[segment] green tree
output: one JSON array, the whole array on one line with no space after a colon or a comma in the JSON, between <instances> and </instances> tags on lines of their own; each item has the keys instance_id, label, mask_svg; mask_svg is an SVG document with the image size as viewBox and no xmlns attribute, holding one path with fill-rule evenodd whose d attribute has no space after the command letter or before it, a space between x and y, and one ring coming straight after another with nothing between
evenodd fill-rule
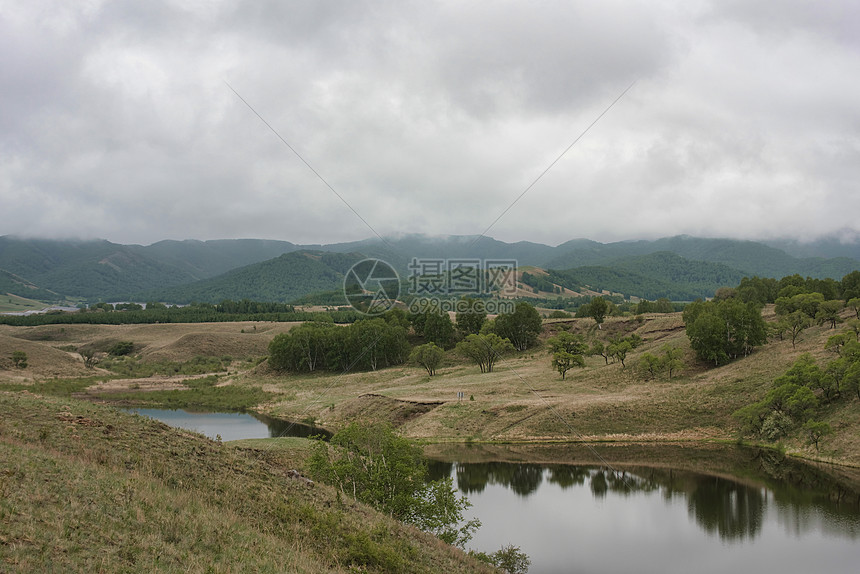
<instances>
[{"instance_id":1,"label":"green tree","mask_svg":"<svg viewBox=\"0 0 860 574\"><path fill-rule=\"evenodd\" d=\"M812 324L812 319L810 318L800 310L796 310L780 318L778 327L789 333L793 348L795 348L797 340L802 332Z\"/></svg>"},{"instance_id":2,"label":"green tree","mask_svg":"<svg viewBox=\"0 0 860 574\"><path fill-rule=\"evenodd\" d=\"M20 351L14 351L11 356L12 363L16 368L25 369L28 365L28 357L26 352Z\"/></svg>"},{"instance_id":3,"label":"green tree","mask_svg":"<svg viewBox=\"0 0 860 574\"><path fill-rule=\"evenodd\" d=\"M444 349L448 349L453 345L455 337L455 328L448 313L444 312L439 313L433 312L427 312L424 321L422 334L427 341L435 343Z\"/></svg>"},{"instance_id":4,"label":"green tree","mask_svg":"<svg viewBox=\"0 0 860 574\"><path fill-rule=\"evenodd\" d=\"M675 347L667 343L661 347L662 356L660 357L662 362L663 369L665 369L669 379L684 367L684 360L683 362L684 353L683 349Z\"/></svg>"},{"instance_id":5,"label":"green tree","mask_svg":"<svg viewBox=\"0 0 860 574\"><path fill-rule=\"evenodd\" d=\"M418 364L427 370L429 376L433 376L438 366L441 362L444 356L444 351L434 343L431 342L426 344L415 347L410 355L410 361Z\"/></svg>"},{"instance_id":6,"label":"green tree","mask_svg":"<svg viewBox=\"0 0 860 574\"><path fill-rule=\"evenodd\" d=\"M493 333L474 335L468 335L466 339L457 344L456 349L457 353L474 361L479 367L482 373L487 373L492 372L495 362L506 353L514 351L514 347L508 339L504 339Z\"/></svg>"},{"instance_id":7,"label":"green tree","mask_svg":"<svg viewBox=\"0 0 860 574\"><path fill-rule=\"evenodd\" d=\"M492 564L510 574L526 574L531 564L531 561L527 554L521 551L519 547L512 545L507 545L490 555Z\"/></svg>"},{"instance_id":8,"label":"green tree","mask_svg":"<svg viewBox=\"0 0 860 574\"><path fill-rule=\"evenodd\" d=\"M832 434L833 430L828 423L809 419L803 426L803 428L806 433L810 443L814 444L817 452L819 449L819 442L821 438L827 435Z\"/></svg>"},{"instance_id":9,"label":"green tree","mask_svg":"<svg viewBox=\"0 0 860 574\"><path fill-rule=\"evenodd\" d=\"M575 354L565 351L558 351L553 354L552 365L561 375L563 380L565 379L566 372L575 367L585 367L585 362L582 354Z\"/></svg>"},{"instance_id":10,"label":"green tree","mask_svg":"<svg viewBox=\"0 0 860 574\"><path fill-rule=\"evenodd\" d=\"M860 319L860 297L854 297L847 301L846 307L852 310L855 314L857 319Z\"/></svg>"},{"instance_id":11,"label":"green tree","mask_svg":"<svg viewBox=\"0 0 860 574\"><path fill-rule=\"evenodd\" d=\"M841 322L840 313L844 306L842 301L836 299L823 301L818 307L815 318L820 324L829 323L831 328L836 328L837 323Z\"/></svg>"},{"instance_id":12,"label":"green tree","mask_svg":"<svg viewBox=\"0 0 860 574\"><path fill-rule=\"evenodd\" d=\"M713 361L716 366L730 359L748 355L753 348L766 342L767 330L758 304L751 302L746 303L734 298L718 302L700 300L688 305L683 314L687 334L693 349L701 360Z\"/></svg>"},{"instance_id":13,"label":"green tree","mask_svg":"<svg viewBox=\"0 0 860 574\"><path fill-rule=\"evenodd\" d=\"M605 364L609 365L609 355L607 351L606 345L600 340L593 341L594 342L589 350L589 355L595 355L603 357L605 361Z\"/></svg>"},{"instance_id":14,"label":"green tree","mask_svg":"<svg viewBox=\"0 0 860 574\"><path fill-rule=\"evenodd\" d=\"M663 368L663 364L660 358L650 352L646 352L641 355L635 369L641 377L648 379L654 379L659 375Z\"/></svg>"},{"instance_id":15,"label":"green tree","mask_svg":"<svg viewBox=\"0 0 860 574\"><path fill-rule=\"evenodd\" d=\"M626 340L619 340L609 344L607 351L608 355L614 360L619 361L625 368L625 361L627 354L634 348L630 341Z\"/></svg>"},{"instance_id":16,"label":"green tree","mask_svg":"<svg viewBox=\"0 0 860 574\"><path fill-rule=\"evenodd\" d=\"M427 463L420 448L405 438L397 435L389 424L366 426L353 423L334 435L329 442L317 441L308 462L309 471L314 478L334 486L344 495L371 505L383 512L438 536L447 543L463 546L481 524L474 519L458 527L463 519L463 512L471 506L465 497L457 496L450 478L427 483Z\"/></svg>"},{"instance_id":17,"label":"green tree","mask_svg":"<svg viewBox=\"0 0 860 574\"><path fill-rule=\"evenodd\" d=\"M463 298L460 304L468 307L464 310L456 313L456 327L463 336L480 333L486 319L487 314L483 307L483 302L472 298Z\"/></svg>"},{"instance_id":18,"label":"green tree","mask_svg":"<svg viewBox=\"0 0 860 574\"><path fill-rule=\"evenodd\" d=\"M599 296L592 299L589 305L589 316L594 319L600 329L609 310L609 304L603 297Z\"/></svg>"},{"instance_id":19,"label":"green tree","mask_svg":"<svg viewBox=\"0 0 860 574\"><path fill-rule=\"evenodd\" d=\"M843 300L848 301L854 298L860 298L860 271L854 270L843 277L840 283L840 290Z\"/></svg>"},{"instance_id":20,"label":"green tree","mask_svg":"<svg viewBox=\"0 0 860 574\"><path fill-rule=\"evenodd\" d=\"M520 302L516 304L514 312L509 314L500 314L495 320L495 332L501 337L509 340L516 350L522 351L536 344L538 336L541 332L542 322L540 315L534 307L528 303Z\"/></svg>"}]
</instances>

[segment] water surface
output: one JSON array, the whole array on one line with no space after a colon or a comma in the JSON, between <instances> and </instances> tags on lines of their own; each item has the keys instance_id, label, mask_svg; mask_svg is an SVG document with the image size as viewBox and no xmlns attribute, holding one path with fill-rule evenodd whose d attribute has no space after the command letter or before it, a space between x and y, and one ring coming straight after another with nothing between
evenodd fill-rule
<instances>
[{"instance_id":1,"label":"water surface","mask_svg":"<svg viewBox=\"0 0 860 574\"><path fill-rule=\"evenodd\" d=\"M196 412L185 410L138 408L129 411L161 421L171 426L196 431L214 440L220 435L221 440L228 441L233 440L290 436L306 437L320 434L328 437L328 432L323 429L270 417L256 413L228 413Z\"/></svg>"},{"instance_id":2,"label":"water surface","mask_svg":"<svg viewBox=\"0 0 860 574\"><path fill-rule=\"evenodd\" d=\"M478 463L437 461L430 466L434 476L453 476L458 489L474 504L466 515L479 518L483 524L468 547L489 553L509 543L519 546L532 559L531 573L566 572L601 573L638 572L718 573L733 572L827 573L856 572L860 570L860 493L856 483L829 475L826 470L787 460L772 452L729 453L723 472L699 472L691 469L621 464L561 464L495 461ZM739 459L748 461L746 468L739 468Z\"/></svg>"}]
</instances>

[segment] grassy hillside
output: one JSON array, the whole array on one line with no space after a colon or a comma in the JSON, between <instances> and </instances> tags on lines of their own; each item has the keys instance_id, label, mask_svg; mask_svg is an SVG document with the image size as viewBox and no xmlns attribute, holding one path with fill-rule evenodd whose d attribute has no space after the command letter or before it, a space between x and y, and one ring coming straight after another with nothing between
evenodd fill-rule
<instances>
[{"instance_id":1,"label":"grassy hillside","mask_svg":"<svg viewBox=\"0 0 860 574\"><path fill-rule=\"evenodd\" d=\"M563 319L545 322L542 340L565 328L594 340L637 334L645 341L627 356L625 364L606 362L599 356L588 357L585 368L569 371L564 381L552 367L549 354L543 346L503 358L492 373L481 374L476 366L449 352L434 378L415 365L343 374L283 374L270 372L259 362L270 339L290 325L275 323L115 326L92 325L24 327L0 326L0 359L19 348L31 355L28 369L0 368L0 384L33 385L34 392L84 393L93 399L175 405L193 395L217 405L249 406L247 400L265 401L254 407L262 413L336 429L355 419L392 420L407 436L434 441L487 442L604 440L621 441L737 441L740 423L732 415L736 410L763 397L777 377L784 373L802 353L809 352L823 364L834 356L823 348L827 338L836 331L820 325L805 330L795 349L789 340L774 340L746 357L715 369L697 362L689 346L680 314L646 315L641 323L633 318L609 318L599 331L591 319ZM848 397L815 415L832 426L835 433L822 439L818 453L798 428L783 444L784 448L804 456L860 465L860 399ZM103 350L119 340L134 341L136 356L114 373L100 368L86 370L78 356L64 350L86 344ZM665 343L683 350L686 364L679 376L646 380L637 374L636 364L644 352L658 353ZM87 375L91 378L64 387L63 377ZM214 372L217 378L200 381L194 377ZM465 393L465 400L457 401L457 392ZM771 307L765 318L775 320Z\"/></svg>"},{"instance_id":2,"label":"grassy hillside","mask_svg":"<svg viewBox=\"0 0 860 574\"><path fill-rule=\"evenodd\" d=\"M269 450L242 450L110 408L71 400L0 391L0 570L24 571L189 572L480 572L489 570L431 536L398 523L368 507L339 498L333 489L289 477L287 470L301 467L305 450L298 439L285 439Z\"/></svg>"}]
</instances>

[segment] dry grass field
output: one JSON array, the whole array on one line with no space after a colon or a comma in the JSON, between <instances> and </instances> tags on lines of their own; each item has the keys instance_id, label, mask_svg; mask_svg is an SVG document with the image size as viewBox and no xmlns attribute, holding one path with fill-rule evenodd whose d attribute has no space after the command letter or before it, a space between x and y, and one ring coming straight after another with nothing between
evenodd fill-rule
<instances>
[{"instance_id":1,"label":"dry grass field","mask_svg":"<svg viewBox=\"0 0 860 574\"><path fill-rule=\"evenodd\" d=\"M543 442L592 441L736 441L739 437L738 421L731 414L739 408L763 397L773 380L787 370L804 351L826 361L834 356L824 350L824 342L834 331L822 326L807 329L794 349L790 341L773 341L746 357L715 369L697 362L689 347L680 314L653 314L640 321L630 318L609 318L599 331L591 319L559 319L546 322L539 347L501 359L491 373L481 373L476 366L450 352L435 376L429 377L421 367L406 365L373 372L294 374L273 373L259 362L273 336L292 327L289 323L234 323L109 326L70 325L27 328L0 326L0 359L19 349L27 353L31 363L26 369L0 368L0 383L28 383L58 377L91 377L92 382L80 385L89 399L110 400L112 393L133 391L139 393L187 388L201 375L118 376L98 367L87 369L75 349L86 346L103 352L118 341L134 341L134 354L143 363L192 361L195 357L221 357L217 386L226 389L256 391L265 399L255 409L273 416L320 425L334 430L356 419L392 421L406 436L431 442ZM562 329L583 334L587 339L638 334L644 343L628 355L625 367L596 356L587 358L586 368L569 371L564 381L552 367L543 340ZM860 465L860 401L842 401L825 419L836 432L822 441L818 452L798 436L781 445L797 455ZM657 353L666 343L684 350L686 366L677 377L646 380L636 374L635 364L643 352ZM773 319L772 310L767 309L766 318Z\"/></svg>"}]
</instances>

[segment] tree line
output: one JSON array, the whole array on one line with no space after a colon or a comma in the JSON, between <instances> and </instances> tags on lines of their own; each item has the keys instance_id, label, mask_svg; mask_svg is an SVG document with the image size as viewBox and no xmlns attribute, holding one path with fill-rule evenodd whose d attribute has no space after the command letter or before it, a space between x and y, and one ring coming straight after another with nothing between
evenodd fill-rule
<instances>
[{"instance_id":1,"label":"tree line","mask_svg":"<svg viewBox=\"0 0 860 574\"><path fill-rule=\"evenodd\" d=\"M294 306L279 303L225 300L218 304L202 303L195 303L185 306L170 306L157 302L148 302L145 307L135 303L126 303L114 305L107 303L100 303L71 312L57 311L23 316L7 315L0 315L0 324L19 326L34 326L54 324L130 324L271 321L281 322L308 321L343 323L352 323L362 315L351 309L343 309L321 312L296 311Z\"/></svg>"}]
</instances>

